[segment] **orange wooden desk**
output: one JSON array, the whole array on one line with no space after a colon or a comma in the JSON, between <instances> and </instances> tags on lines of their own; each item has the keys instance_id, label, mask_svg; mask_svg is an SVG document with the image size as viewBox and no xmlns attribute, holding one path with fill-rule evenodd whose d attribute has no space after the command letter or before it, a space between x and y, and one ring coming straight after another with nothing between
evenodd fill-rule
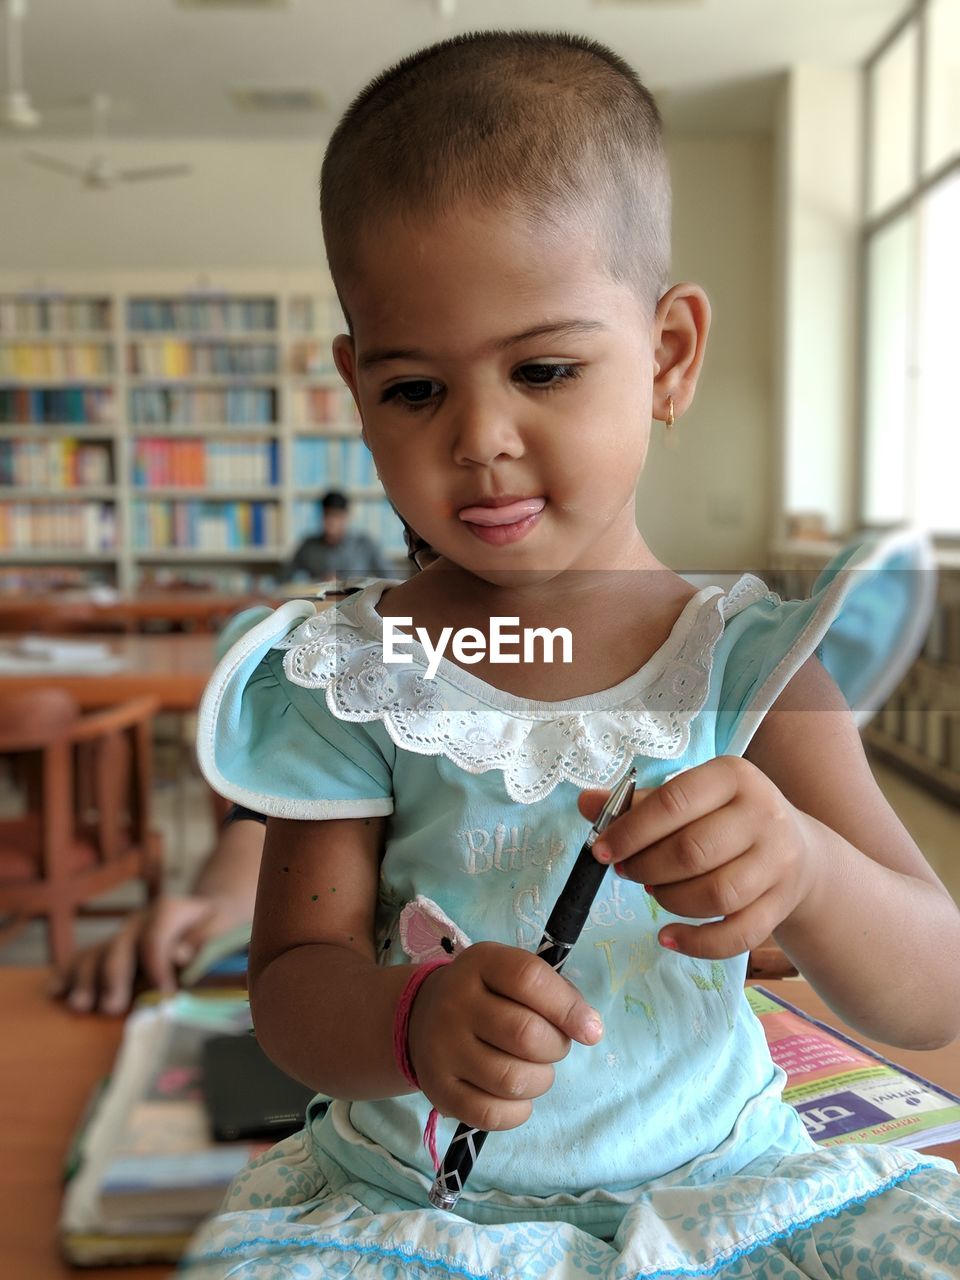
<instances>
[{"instance_id":1,"label":"orange wooden desk","mask_svg":"<svg viewBox=\"0 0 960 1280\"><path fill-rule=\"evenodd\" d=\"M283 602L284 596L275 598L263 592L240 595L217 594L198 590L194 591L149 591L102 600L87 593L70 591L31 596L18 595L0 596L0 632L24 630L23 621L30 618L30 628L41 627L45 614L53 618L62 613L67 619L73 613L83 617L86 630L94 629L88 624L101 625L105 631L117 628L132 632L157 624L215 632L233 615L254 604L267 603L274 607Z\"/></svg>"},{"instance_id":2,"label":"orange wooden desk","mask_svg":"<svg viewBox=\"0 0 960 1280\"><path fill-rule=\"evenodd\" d=\"M167 1265L73 1270L59 1259L56 1241L64 1153L91 1090L110 1069L122 1032L122 1020L72 1015L46 996L46 974L43 969L0 967L0 1007L5 1022L0 1040L0 1131L5 1137L5 1157L0 1163L0 1237L4 1245L4 1274L15 1280L161 1280L171 1270ZM960 1094L960 1042L948 1048L929 1052L878 1049L947 1088ZM805 983L798 981L765 981L762 985L827 1022L837 1021ZM930 1149L935 1153L960 1161L960 1141Z\"/></svg>"},{"instance_id":3,"label":"orange wooden desk","mask_svg":"<svg viewBox=\"0 0 960 1280\"><path fill-rule=\"evenodd\" d=\"M86 709L112 704L143 695L155 697L165 711L194 711L215 665L215 637L211 634L188 634L84 636L57 636L53 640L98 641L108 644L111 650L123 659L123 666L117 670L103 673L84 673L67 669L41 673L0 673L0 692L55 687L66 690Z\"/></svg>"}]
</instances>

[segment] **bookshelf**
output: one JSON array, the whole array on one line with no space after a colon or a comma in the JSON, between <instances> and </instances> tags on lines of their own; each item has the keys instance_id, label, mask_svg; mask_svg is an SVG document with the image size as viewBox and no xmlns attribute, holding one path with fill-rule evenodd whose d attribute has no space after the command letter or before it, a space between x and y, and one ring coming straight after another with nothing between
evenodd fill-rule
<instances>
[{"instance_id":1,"label":"bookshelf","mask_svg":"<svg viewBox=\"0 0 960 1280\"><path fill-rule=\"evenodd\" d=\"M933 616L923 650L886 702L863 731L864 744L876 756L951 804L960 805L960 559L948 550L938 552L938 591ZM807 596L820 570L840 544L806 545L796 543L775 548L773 560L774 572L767 576L771 586L786 598Z\"/></svg>"},{"instance_id":2,"label":"bookshelf","mask_svg":"<svg viewBox=\"0 0 960 1280\"><path fill-rule=\"evenodd\" d=\"M332 285L326 273L64 273L54 278L0 277L0 591L36 591L58 586L103 584L124 591L162 582L203 585L222 591L249 591L271 586L300 539L321 524L319 501L327 487L342 488L352 499L352 526L373 536L388 557L404 560L402 528L386 499L359 433L359 418L331 360L330 343L344 325Z\"/></svg>"},{"instance_id":3,"label":"bookshelf","mask_svg":"<svg viewBox=\"0 0 960 1280\"><path fill-rule=\"evenodd\" d=\"M940 566L937 602L931 626L921 655L865 732L865 740L876 753L947 801L960 806L960 569L947 563Z\"/></svg>"}]
</instances>

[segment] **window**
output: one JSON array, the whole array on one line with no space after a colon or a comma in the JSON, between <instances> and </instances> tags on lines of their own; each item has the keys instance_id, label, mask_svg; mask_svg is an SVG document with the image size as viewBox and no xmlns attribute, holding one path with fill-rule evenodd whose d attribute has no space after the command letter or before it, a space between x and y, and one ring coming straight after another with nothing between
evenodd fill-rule
<instances>
[{"instance_id":1,"label":"window","mask_svg":"<svg viewBox=\"0 0 960 1280\"><path fill-rule=\"evenodd\" d=\"M960 0L918 0L896 30L866 64L867 156L863 261L865 281L861 519L870 526L914 520L947 537L960 537L960 395L956 389L954 371L960 358L957 318L960 295L960 249L956 229L960 224Z\"/></svg>"},{"instance_id":2,"label":"window","mask_svg":"<svg viewBox=\"0 0 960 1280\"><path fill-rule=\"evenodd\" d=\"M870 183L869 212L877 212L908 192L913 184L917 100L916 86L918 34L916 24L911 22L893 41L868 70L870 138Z\"/></svg>"},{"instance_id":3,"label":"window","mask_svg":"<svg viewBox=\"0 0 960 1280\"><path fill-rule=\"evenodd\" d=\"M957 319L960 302L960 169L955 169L950 177L932 189L922 200L918 273L917 357L915 362L916 444L915 493L913 506L931 528L946 533L960 534L960 404L956 373L960 350L960 324Z\"/></svg>"},{"instance_id":4,"label":"window","mask_svg":"<svg viewBox=\"0 0 960 1280\"><path fill-rule=\"evenodd\" d=\"M902 522L907 515L905 473L910 462L907 446L912 384L906 359L890 359L890 352L905 353L909 351L911 300L911 261L914 230L912 217L908 214L882 228L867 245L867 338L865 380L866 445L864 463L864 518L870 525Z\"/></svg>"},{"instance_id":5,"label":"window","mask_svg":"<svg viewBox=\"0 0 960 1280\"><path fill-rule=\"evenodd\" d=\"M960 3L956 0L931 0L927 8L927 24L925 70L924 113L926 122L924 154L924 173L931 173L956 156L960 142Z\"/></svg>"}]
</instances>

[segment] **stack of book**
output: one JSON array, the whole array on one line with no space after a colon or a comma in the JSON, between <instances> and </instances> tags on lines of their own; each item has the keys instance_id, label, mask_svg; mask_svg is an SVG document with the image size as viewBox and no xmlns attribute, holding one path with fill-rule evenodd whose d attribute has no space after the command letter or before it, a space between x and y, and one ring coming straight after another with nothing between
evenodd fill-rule
<instances>
[{"instance_id":1,"label":"stack of book","mask_svg":"<svg viewBox=\"0 0 960 1280\"><path fill-rule=\"evenodd\" d=\"M66 1258L78 1265L147 1260L176 1260L198 1221L217 1208L232 1178L264 1147L248 1143L214 1144L208 1130L199 1074L203 1039L222 1033L245 1034L250 1026L248 1002L241 996L211 997L180 993L176 998L137 1008L128 1020L115 1071L93 1100L68 1162L68 1179L61 1221L61 1241Z\"/></svg>"},{"instance_id":2,"label":"stack of book","mask_svg":"<svg viewBox=\"0 0 960 1280\"><path fill-rule=\"evenodd\" d=\"M65 1256L77 1265L177 1259L200 1220L218 1209L234 1176L269 1143L249 1141L215 1142L211 1134L209 1099L204 1103L201 1064L212 1037L226 1033L249 1040L249 1009L245 997L212 989L206 994L184 994L140 1006L129 1019L114 1074L92 1103L72 1153L60 1229ZM812 1018L761 987L751 987L746 994L765 1031L773 1058L789 1076L784 1099L797 1108L810 1135L821 1145L867 1142L927 1147L960 1136L960 1099L885 1059ZM190 981L209 969L206 956L184 975ZM228 1077L243 1076L246 1068L228 1069ZM264 1076L259 1072L255 1090L262 1095ZM250 1054L235 1060L252 1066Z\"/></svg>"}]
</instances>

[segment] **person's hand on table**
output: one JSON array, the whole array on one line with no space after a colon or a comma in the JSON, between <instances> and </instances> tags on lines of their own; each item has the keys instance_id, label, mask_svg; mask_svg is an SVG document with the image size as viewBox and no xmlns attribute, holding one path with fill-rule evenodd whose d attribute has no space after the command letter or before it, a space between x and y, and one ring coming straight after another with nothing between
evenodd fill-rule
<instances>
[{"instance_id":1,"label":"person's hand on table","mask_svg":"<svg viewBox=\"0 0 960 1280\"><path fill-rule=\"evenodd\" d=\"M136 988L143 984L169 994L177 989L177 971L190 962L205 943L250 918L242 905L225 898L162 895L148 907L132 913L114 937L76 952L65 968L51 979L51 995L62 997L74 1012L97 1012L118 1015L127 1011Z\"/></svg>"}]
</instances>

